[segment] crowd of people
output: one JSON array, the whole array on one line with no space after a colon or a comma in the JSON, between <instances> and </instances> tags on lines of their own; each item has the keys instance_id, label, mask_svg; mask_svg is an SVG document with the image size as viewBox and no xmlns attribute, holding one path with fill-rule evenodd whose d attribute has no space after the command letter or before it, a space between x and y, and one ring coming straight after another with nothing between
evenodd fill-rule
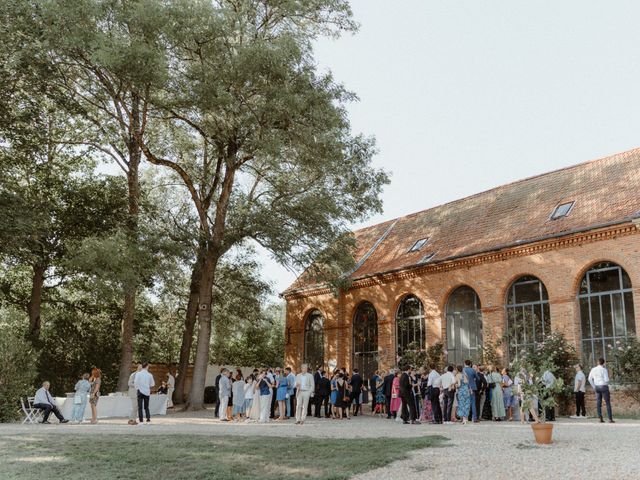
<instances>
[{"instance_id":1,"label":"crowd of people","mask_svg":"<svg viewBox=\"0 0 640 480\"><path fill-rule=\"evenodd\" d=\"M336 369L332 373L318 366L312 375L305 364L298 375L291 367L256 369L245 377L241 369L231 370L223 368L215 380L216 401L215 416L222 421L253 421L264 423L272 420L281 422L294 417L296 424L303 424L308 416L340 420L347 420L362 413L362 404L370 404L372 414L400 421L406 424L445 424L487 421L502 421L539 422L541 414L548 421L555 421L555 407L542 409L536 396L529 393L523 386L538 381L550 392L556 381L555 375L547 369L538 380L522 369L513 375L508 368L476 364L467 359L462 366L449 365L440 372L435 365L417 369L409 365L384 371L377 370L370 378L364 380L357 368L349 374L346 368ZM591 370L588 380L596 393L598 418L604 423L600 403L605 402L609 421L613 423L608 386L609 378L604 359L600 359L597 366ZM587 379L580 365L576 365L574 384L576 412L571 418L586 418L585 396Z\"/></svg>"},{"instance_id":2,"label":"crowd of people","mask_svg":"<svg viewBox=\"0 0 640 480\"><path fill-rule=\"evenodd\" d=\"M231 370L223 367L215 379L216 404L215 415L221 421L252 421L265 423L271 420L284 421L294 418L297 425L304 424L308 416L338 420L348 420L362 413L363 404L370 404L372 414L410 424L449 424L457 422L502 421L538 422L541 414L548 421L555 420L555 408L539 409L538 398L522 386L538 381L550 392L557 379L548 369L537 379L522 369L514 375L506 368L479 365L466 360L462 366L450 365L440 371L433 365L416 369L409 365L384 371L376 370L370 378L364 379L357 368L350 373L345 367L330 372L318 366L313 374L304 363L297 374L291 367L255 369L245 377L241 369ZM604 423L601 407L604 401L609 422L613 423L609 391L609 373L602 357L586 377L580 364L575 366L574 388L576 413L572 418L586 418L585 393L588 380L596 394L597 416ZM128 424L136 425L150 424L149 400L156 380L148 370L148 363L141 363L131 375L128 382L131 405ZM87 403L91 405L91 423L96 424L102 374L99 368L93 368L91 372L83 374L76 384L71 422L82 423ZM46 380L35 394L34 407L43 411L42 423L48 424L52 412L62 424L67 422L49 391L50 384ZM167 379L157 391L167 395L168 408L173 406L172 397L175 379L169 371Z\"/></svg>"}]
</instances>

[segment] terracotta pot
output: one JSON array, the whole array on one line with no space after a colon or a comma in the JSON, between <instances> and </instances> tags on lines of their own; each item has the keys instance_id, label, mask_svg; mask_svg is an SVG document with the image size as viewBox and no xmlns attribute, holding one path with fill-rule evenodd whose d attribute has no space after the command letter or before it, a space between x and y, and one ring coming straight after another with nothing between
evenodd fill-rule
<instances>
[{"instance_id":1,"label":"terracotta pot","mask_svg":"<svg viewBox=\"0 0 640 480\"><path fill-rule=\"evenodd\" d=\"M537 424L531 424L535 438L537 444L552 444L552 438L553 424L547 423L539 423Z\"/></svg>"}]
</instances>

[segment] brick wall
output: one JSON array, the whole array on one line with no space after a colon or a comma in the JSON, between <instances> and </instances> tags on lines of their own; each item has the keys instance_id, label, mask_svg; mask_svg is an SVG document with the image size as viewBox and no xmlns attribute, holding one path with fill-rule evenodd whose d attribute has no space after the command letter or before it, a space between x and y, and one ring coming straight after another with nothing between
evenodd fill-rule
<instances>
[{"instance_id":1,"label":"brick wall","mask_svg":"<svg viewBox=\"0 0 640 480\"><path fill-rule=\"evenodd\" d=\"M636 331L640 331L640 231L636 230L623 235L598 233L569 237L561 242L552 242L539 246L533 245L526 254L502 255L490 254L471 265L461 267L456 265L433 272L415 273L408 272L392 277L381 275L363 282L355 282L352 288L338 296L326 292L310 296L298 295L287 295L287 326L290 330L290 339L285 348L287 365L299 365L303 360L304 336L304 321L309 311L317 307L325 316L325 363L351 367L352 337L351 320L358 305L363 301L370 301L377 310L379 335L378 350L381 369L388 367L395 363L395 313L400 302L407 294L416 295L424 305L428 345L445 340L446 331L445 308L450 293L461 285L468 285L477 292L482 306L483 328L485 340L492 335L502 336L507 328L504 306L507 291L512 282L524 275L535 275L545 284L549 297L552 328L561 332L580 349L580 330L579 310L576 297L580 281L586 271L595 263L610 261L621 265L629 275L633 285Z\"/></svg>"}]
</instances>

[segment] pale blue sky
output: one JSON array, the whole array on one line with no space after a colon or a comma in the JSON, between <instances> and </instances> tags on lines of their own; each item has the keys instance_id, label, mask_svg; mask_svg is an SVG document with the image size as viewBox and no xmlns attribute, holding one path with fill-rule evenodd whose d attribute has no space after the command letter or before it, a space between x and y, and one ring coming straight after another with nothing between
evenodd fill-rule
<instances>
[{"instance_id":1,"label":"pale blue sky","mask_svg":"<svg viewBox=\"0 0 640 480\"><path fill-rule=\"evenodd\" d=\"M625 0L546 0L352 0L353 11L362 28L356 35L317 43L316 54L320 67L330 69L337 79L359 95L360 102L349 107L354 130L376 136L380 152L374 162L392 173L391 182L383 193L384 213L367 220L366 225L418 211L522 178L640 146L640 1ZM283 291L296 276L264 257L264 276L273 281L277 291Z\"/></svg>"}]
</instances>

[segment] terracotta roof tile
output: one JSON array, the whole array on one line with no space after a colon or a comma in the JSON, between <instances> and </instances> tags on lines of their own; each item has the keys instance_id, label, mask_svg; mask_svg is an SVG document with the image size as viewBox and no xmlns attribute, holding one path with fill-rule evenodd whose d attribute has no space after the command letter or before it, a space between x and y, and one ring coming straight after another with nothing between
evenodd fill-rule
<instances>
[{"instance_id":1,"label":"terracotta roof tile","mask_svg":"<svg viewBox=\"0 0 640 480\"><path fill-rule=\"evenodd\" d=\"M510 245L525 244L542 238L557 236L631 218L640 214L640 148L626 152L565 168L508 184L439 206L355 231L357 249L356 262L361 261L388 229L387 235L351 275L353 279L418 265L429 253L436 253L429 263L499 249ZM549 218L557 205L571 201L575 202L568 216L555 220ZM415 242L427 236L429 240L418 252L408 252ZM303 287L306 283L303 274L288 290Z\"/></svg>"}]
</instances>

